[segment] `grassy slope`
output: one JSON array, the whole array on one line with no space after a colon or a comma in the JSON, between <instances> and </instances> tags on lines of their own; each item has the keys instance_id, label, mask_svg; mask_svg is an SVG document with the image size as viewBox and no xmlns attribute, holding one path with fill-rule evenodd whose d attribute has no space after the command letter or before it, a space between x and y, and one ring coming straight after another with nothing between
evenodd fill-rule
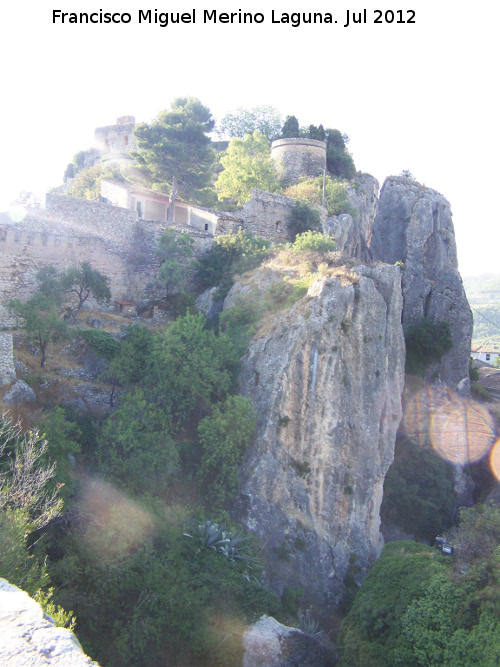
<instances>
[{"instance_id":1,"label":"grassy slope","mask_svg":"<svg viewBox=\"0 0 500 667\"><path fill-rule=\"evenodd\" d=\"M474 343L493 344L500 345L500 275L482 275L484 276L468 277L463 279L464 286L468 300L473 310L474 324L473 339Z\"/></svg>"}]
</instances>

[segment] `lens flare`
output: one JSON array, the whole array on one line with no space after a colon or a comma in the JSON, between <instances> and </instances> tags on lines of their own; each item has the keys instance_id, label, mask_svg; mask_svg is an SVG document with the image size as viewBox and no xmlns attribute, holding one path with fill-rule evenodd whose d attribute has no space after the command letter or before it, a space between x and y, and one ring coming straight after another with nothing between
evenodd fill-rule
<instances>
[{"instance_id":1,"label":"lens flare","mask_svg":"<svg viewBox=\"0 0 500 667\"><path fill-rule=\"evenodd\" d=\"M8 213L11 220L16 223L23 221L27 214L26 209L20 205L16 205L18 206L13 206L9 208Z\"/></svg>"},{"instance_id":2,"label":"lens flare","mask_svg":"<svg viewBox=\"0 0 500 667\"><path fill-rule=\"evenodd\" d=\"M432 386L425 389L414 396L410 401L405 411L404 428L407 436L417 445L431 447L444 458L453 463L463 465L479 460L488 452L495 439L494 424L492 417L486 409L472 400L463 399L448 388Z\"/></svg>"},{"instance_id":3,"label":"lens flare","mask_svg":"<svg viewBox=\"0 0 500 667\"><path fill-rule=\"evenodd\" d=\"M79 505L80 514L85 517L85 526L84 535L88 546L100 557L112 559L128 553L132 553L151 535L155 528L155 522L152 516L137 503L109 484L102 481L87 479L84 483L84 493Z\"/></svg>"},{"instance_id":4,"label":"lens flare","mask_svg":"<svg viewBox=\"0 0 500 667\"><path fill-rule=\"evenodd\" d=\"M493 473L499 481L500 479L500 438L495 444L491 451L490 456L490 466Z\"/></svg>"}]
</instances>

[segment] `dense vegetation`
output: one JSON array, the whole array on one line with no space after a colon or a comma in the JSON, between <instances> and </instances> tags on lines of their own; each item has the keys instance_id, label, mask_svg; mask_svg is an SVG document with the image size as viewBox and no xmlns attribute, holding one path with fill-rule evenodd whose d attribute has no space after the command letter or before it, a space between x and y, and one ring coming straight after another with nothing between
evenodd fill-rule
<instances>
[{"instance_id":1,"label":"dense vegetation","mask_svg":"<svg viewBox=\"0 0 500 667\"><path fill-rule=\"evenodd\" d=\"M413 542L392 542L385 547L381 557L366 577L343 624L341 637L342 655L340 665L363 667L390 667L398 665L420 665L427 667L438 665L495 667L500 662L500 564L498 550L500 539L500 509L491 507L479 506L462 511L460 526L449 535L455 545L457 555L451 558L443 555L437 550Z\"/></svg>"},{"instance_id":2,"label":"dense vegetation","mask_svg":"<svg viewBox=\"0 0 500 667\"><path fill-rule=\"evenodd\" d=\"M441 458L430 448L421 448L411 443L407 438L399 437L396 443L395 459L386 476L381 514L382 521L393 523L409 534L432 541L440 534L451 527L454 522L455 499L454 486L454 473L453 466Z\"/></svg>"},{"instance_id":3,"label":"dense vegetation","mask_svg":"<svg viewBox=\"0 0 500 667\"><path fill-rule=\"evenodd\" d=\"M406 372L415 375L423 377L426 369L432 362L440 360L444 354L450 350L453 346L450 326L448 322L442 321L434 321L423 316L419 322L413 325L409 326L405 332L406 352Z\"/></svg>"},{"instance_id":4,"label":"dense vegetation","mask_svg":"<svg viewBox=\"0 0 500 667\"><path fill-rule=\"evenodd\" d=\"M296 606L285 605L261 583L257 544L228 521L228 510L237 488L239 465L255 434L256 416L249 402L235 393L239 357L244 351L259 313L241 304L226 312L219 325L209 324L201 313L172 314L169 325L153 332L141 324L133 324L120 336L98 329L72 329L60 316L60 309L68 299L73 317L88 294L105 300L107 280L87 265L79 265L62 274L48 266L38 274L39 293L54 306L54 314L65 325L65 341L77 336L102 362L101 382L112 384L121 395L112 414L96 419L53 403L24 418L40 429L4 435L0 456L3 473L0 479L0 530L2 545L10 545L0 558L1 573L36 596L59 621L71 626L76 616L76 631L86 651L106 666L240 664L242 634L247 624L265 612L297 623ZM279 250L264 241L242 233L219 238L197 267L196 281L203 287L216 287L222 295L229 289L236 273L252 270ZM161 238L157 254L163 261L159 274L172 300L174 291L186 288L184 276L191 259L191 245L182 234L168 233ZM43 440L38 464L41 500L37 505L12 505L19 494L16 478L33 440L34 445ZM333 240L309 231L278 252L287 253L299 264L301 255L309 259L311 276L320 277L317 268L335 247ZM311 277L275 285L261 305L270 309L285 309L304 296ZM39 316L49 317L47 307Z\"/></svg>"}]
</instances>

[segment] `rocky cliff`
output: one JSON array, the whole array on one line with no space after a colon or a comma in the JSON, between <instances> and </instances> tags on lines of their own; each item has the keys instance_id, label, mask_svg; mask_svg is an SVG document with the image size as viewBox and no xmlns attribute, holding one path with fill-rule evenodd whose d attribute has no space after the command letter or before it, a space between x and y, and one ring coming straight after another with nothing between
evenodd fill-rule
<instances>
[{"instance_id":1,"label":"rocky cliff","mask_svg":"<svg viewBox=\"0 0 500 667\"><path fill-rule=\"evenodd\" d=\"M470 388L468 371L472 330L472 317L458 269L455 237L450 205L442 195L409 179L398 177L389 177L385 182L381 192L378 210L373 226L370 249L373 259L389 263L403 262L402 286L404 302L403 315L403 328L417 323L422 317L449 322L454 346L440 361L427 368L426 380L430 382L439 381L467 395Z\"/></svg>"},{"instance_id":2,"label":"rocky cliff","mask_svg":"<svg viewBox=\"0 0 500 667\"><path fill-rule=\"evenodd\" d=\"M345 258L365 262L369 262L371 258L369 247L371 240L373 225L378 208L378 200L379 182L370 174L358 173L355 185L347 187L348 201L353 213L346 213L328 218L323 223L323 232L336 239L339 251Z\"/></svg>"},{"instance_id":3,"label":"rocky cliff","mask_svg":"<svg viewBox=\"0 0 500 667\"><path fill-rule=\"evenodd\" d=\"M81 646L74 634L69 630L55 626L53 620L45 614L39 604L29 597L27 593L10 584L4 579L0 579L0 653L2 667L40 667L44 666L61 667L99 667L98 663L94 662L83 653Z\"/></svg>"},{"instance_id":4,"label":"rocky cliff","mask_svg":"<svg viewBox=\"0 0 500 667\"><path fill-rule=\"evenodd\" d=\"M395 436L400 419L405 355L401 320L402 300L399 267L381 265L375 268L363 267L336 277L327 276L312 284L307 295L288 310L277 315L252 341L239 377L241 393L250 399L258 415L258 433L255 443L247 453L242 467L240 496L234 516L261 540L266 573L273 589L280 593L287 587L302 587L306 592L306 599L318 605L336 604L344 593L344 579L351 563L361 575L378 555L382 546L379 530L379 512L385 474L393 459ZM264 279L262 269L253 276L254 284Z\"/></svg>"}]
</instances>

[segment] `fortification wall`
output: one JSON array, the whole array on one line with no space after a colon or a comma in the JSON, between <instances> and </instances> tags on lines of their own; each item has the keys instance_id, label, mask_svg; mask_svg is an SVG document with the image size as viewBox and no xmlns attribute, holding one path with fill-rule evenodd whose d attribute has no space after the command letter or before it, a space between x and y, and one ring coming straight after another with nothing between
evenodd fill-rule
<instances>
[{"instance_id":1,"label":"fortification wall","mask_svg":"<svg viewBox=\"0 0 500 667\"><path fill-rule=\"evenodd\" d=\"M0 325L12 327L14 320L9 315L5 307L10 299L18 298L24 301L31 297L37 289L36 274L40 267L51 264L62 272L77 262L88 261L94 268L109 277L112 299L136 301L142 298L147 290L156 279L159 265L155 252L159 238L168 226L189 233L194 239L194 253L197 257L211 246L213 239L212 234L181 224L169 225L155 221L139 221L134 211L96 202L59 195L49 194L46 198L45 209L35 210L20 220L15 222L6 214L0 214Z\"/></svg>"},{"instance_id":2,"label":"fortification wall","mask_svg":"<svg viewBox=\"0 0 500 667\"><path fill-rule=\"evenodd\" d=\"M285 242L289 240L288 224L290 220L293 203L292 198L255 189L253 189L251 200L244 207L241 213L244 229L257 236L276 242Z\"/></svg>"},{"instance_id":3,"label":"fortification wall","mask_svg":"<svg viewBox=\"0 0 500 667\"><path fill-rule=\"evenodd\" d=\"M45 201L45 208L42 214L44 218L66 222L72 222L87 233L95 234L116 244L129 243L133 234L137 216L136 212L96 201L91 201L69 196L47 193Z\"/></svg>"},{"instance_id":4,"label":"fortification wall","mask_svg":"<svg viewBox=\"0 0 500 667\"><path fill-rule=\"evenodd\" d=\"M273 142L271 146L271 156L275 164L280 179L287 182L294 183L298 182L299 178L304 176L312 178L323 174L326 167L326 142L302 138L291 138L289 139L280 139Z\"/></svg>"},{"instance_id":5,"label":"fortification wall","mask_svg":"<svg viewBox=\"0 0 500 667\"><path fill-rule=\"evenodd\" d=\"M4 386L14 381L16 377L13 354L13 337L11 333L4 332L0 332L0 386Z\"/></svg>"}]
</instances>

